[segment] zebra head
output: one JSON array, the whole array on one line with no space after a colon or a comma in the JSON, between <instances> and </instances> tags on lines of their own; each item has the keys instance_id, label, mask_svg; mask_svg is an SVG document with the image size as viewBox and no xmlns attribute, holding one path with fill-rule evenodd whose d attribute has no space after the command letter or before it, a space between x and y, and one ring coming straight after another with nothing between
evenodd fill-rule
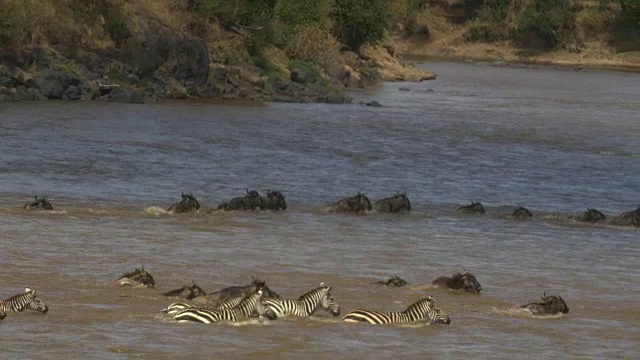
<instances>
[{"instance_id":1,"label":"zebra head","mask_svg":"<svg viewBox=\"0 0 640 360\"><path fill-rule=\"evenodd\" d=\"M321 283L321 287L326 289L323 294L320 300L320 306L326 311L330 312L334 316L339 316L341 312L339 305L335 301L333 297L330 292L332 287L326 287L324 283Z\"/></svg>"},{"instance_id":2,"label":"zebra head","mask_svg":"<svg viewBox=\"0 0 640 360\"><path fill-rule=\"evenodd\" d=\"M430 322L435 323L446 324L450 324L450 317L439 308L435 306L429 314L429 318Z\"/></svg>"},{"instance_id":3,"label":"zebra head","mask_svg":"<svg viewBox=\"0 0 640 360\"><path fill-rule=\"evenodd\" d=\"M48 307L41 299L37 297L35 289L25 288L25 292L24 294L27 301L25 308L38 311L44 313L48 313Z\"/></svg>"}]
</instances>

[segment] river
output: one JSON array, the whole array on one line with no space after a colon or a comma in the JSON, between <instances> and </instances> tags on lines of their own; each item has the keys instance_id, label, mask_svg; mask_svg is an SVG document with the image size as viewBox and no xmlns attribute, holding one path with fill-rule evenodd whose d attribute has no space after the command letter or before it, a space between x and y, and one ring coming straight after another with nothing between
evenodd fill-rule
<instances>
[{"instance_id":1,"label":"river","mask_svg":"<svg viewBox=\"0 0 640 360\"><path fill-rule=\"evenodd\" d=\"M611 216L640 206L640 74L621 72L434 62L422 65L438 74L437 80L419 83L385 83L373 90L356 91L354 105L296 104L233 105L203 102L167 102L139 105L92 102L42 102L0 103L0 227L2 235L0 300L32 287L51 308L46 315L27 311L0 319L1 358L65 359L276 358L634 358L640 346L640 233L638 228L588 225L567 218L592 206ZM250 322L239 325L176 324L160 319L160 310L175 300L160 293L194 282L207 291L249 283L255 275L284 297L296 297L324 282L333 287L332 293L344 313L357 308L397 311L430 294L451 318L451 325L375 326L343 323L320 310L313 318ZM282 191L289 206L286 212L220 212L171 215L148 210L178 202L181 191L194 193L202 206L211 208L249 189ZM414 209L408 214L326 214L323 206L361 191L374 201L399 191L407 193ZM474 273L484 290L478 295L426 287L389 288L376 283L397 274L413 285L428 284L437 277L464 270ZM562 295L571 312L547 319L524 316L516 307L537 300L545 293ZM142 265L155 277L156 289L114 287L113 279ZM53 202L54 212L21 209L36 193ZM485 215L463 216L455 209L478 199L488 208ZM526 206L535 216L527 222L505 218L516 205ZM381 108L358 105L358 101L379 100Z\"/></svg>"}]
</instances>

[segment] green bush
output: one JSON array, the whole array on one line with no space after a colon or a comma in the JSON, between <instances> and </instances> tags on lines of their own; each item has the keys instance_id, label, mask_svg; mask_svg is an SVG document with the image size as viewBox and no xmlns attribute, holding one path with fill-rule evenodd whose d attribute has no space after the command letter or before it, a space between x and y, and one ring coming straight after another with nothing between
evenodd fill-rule
<instances>
[{"instance_id":1,"label":"green bush","mask_svg":"<svg viewBox=\"0 0 640 360\"><path fill-rule=\"evenodd\" d=\"M492 42L505 40L508 35L506 19L509 9L510 0L486 0L484 4L480 9L475 19L470 22L470 28L464 35L464 39L468 41L481 41Z\"/></svg>"},{"instance_id":2,"label":"green bush","mask_svg":"<svg viewBox=\"0 0 640 360\"><path fill-rule=\"evenodd\" d=\"M574 23L575 12L573 10L570 0L537 0L526 5L523 11L517 16L515 26L511 32L512 39L520 46L525 48L542 49L550 49L557 48L563 40L565 35Z\"/></svg>"},{"instance_id":3,"label":"green bush","mask_svg":"<svg viewBox=\"0 0 640 360\"><path fill-rule=\"evenodd\" d=\"M387 16L386 5L386 0L336 0L335 17L335 31L339 39L352 49L357 49L362 45L377 42L383 38L385 32Z\"/></svg>"}]
</instances>

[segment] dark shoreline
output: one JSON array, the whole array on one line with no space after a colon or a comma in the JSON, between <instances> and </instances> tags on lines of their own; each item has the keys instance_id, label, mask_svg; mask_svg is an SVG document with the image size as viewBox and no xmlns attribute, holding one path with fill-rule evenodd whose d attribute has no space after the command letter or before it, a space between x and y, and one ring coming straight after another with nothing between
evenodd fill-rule
<instances>
[{"instance_id":1,"label":"dark shoreline","mask_svg":"<svg viewBox=\"0 0 640 360\"><path fill-rule=\"evenodd\" d=\"M640 64L636 65L610 65L582 63L561 63L549 61L525 60L510 61L498 58L489 58L446 55L424 55L407 53L399 55L402 60L410 62L426 62L430 61L460 63L485 63L494 66L501 66L515 68L561 69L581 70L585 69L594 70L602 70L622 72L640 73Z\"/></svg>"}]
</instances>

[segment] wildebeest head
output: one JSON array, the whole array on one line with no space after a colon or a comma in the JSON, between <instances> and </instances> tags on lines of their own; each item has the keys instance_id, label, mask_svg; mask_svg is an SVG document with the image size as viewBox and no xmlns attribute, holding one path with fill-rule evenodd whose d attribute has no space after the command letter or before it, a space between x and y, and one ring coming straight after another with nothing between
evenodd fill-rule
<instances>
[{"instance_id":1,"label":"wildebeest head","mask_svg":"<svg viewBox=\"0 0 640 360\"><path fill-rule=\"evenodd\" d=\"M527 209L521 206L518 206L513 212L512 216L516 219L527 219L532 217L532 213Z\"/></svg>"},{"instance_id":2,"label":"wildebeest head","mask_svg":"<svg viewBox=\"0 0 640 360\"><path fill-rule=\"evenodd\" d=\"M2 310L0 310L0 320L4 319L6 316L6 312L5 312Z\"/></svg>"},{"instance_id":3,"label":"wildebeest head","mask_svg":"<svg viewBox=\"0 0 640 360\"><path fill-rule=\"evenodd\" d=\"M153 288L155 285L155 281L150 273L145 270L143 266L142 268L137 268L133 271L129 273L124 274L116 280L116 284L123 286L148 287Z\"/></svg>"},{"instance_id":4,"label":"wildebeest head","mask_svg":"<svg viewBox=\"0 0 640 360\"><path fill-rule=\"evenodd\" d=\"M265 281L260 280L254 277L251 278L253 278L252 285L254 285L256 289L262 289L265 298L270 298L281 299L280 295L273 291L267 286Z\"/></svg>"},{"instance_id":5,"label":"wildebeest head","mask_svg":"<svg viewBox=\"0 0 640 360\"><path fill-rule=\"evenodd\" d=\"M590 208L589 208L583 212L582 216L579 217L579 220L586 222L590 222L593 223L607 219L606 218L606 217L603 213L596 209Z\"/></svg>"},{"instance_id":6,"label":"wildebeest head","mask_svg":"<svg viewBox=\"0 0 640 360\"><path fill-rule=\"evenodd\" d=\"M372 206L367 196L359 192L358 191L357 195L341 199L335 203L329 206L329 212L338 212L365 213L372 210Z\"/></svg>"},{"instance_id":7,"label":"wildebeest head","mask_svg":"<svg viewBox=\"0 0 640 360\"><path fill-rule=\"evenodd\" d=\"M397 192L394 196L377 200L373 205L377 212L386 213L396 213L403 212L411 210L411 205L409 200L405 193Z\"/></svg>"},{"instance_id":8,"label":"wildebeest head","mask_svg":"<svg viewBox=\"0 0 640 360\"><path fill-rule=\"evenodd\" d=\"M433 284L441 285L456 290L461 289L467 292L476 293L481 293L482 287L474 275L466 271L463 273L457 272L451 277L441 277L434 280Z\"/></svg>"},{"instance_id":9,"label":"wildebeest head","mask_svg":"<svg viewBox=\"0 0 640 360\"><path fill-rule=\"evenodd\" d=\"M257 209L264 210L265 208L264 200L263 199L256 190L249 190L247 187L245 196L233 198L233 199L227 203L224 203L218 206L218 210L230 211L231 210L255 210Z\"/></svg>"},{"instance_id":10,"label":"wildebeest head","mask_svg":"<svg viewBox=\"0 0 640 360\"><path fill-rule=\"evenodd\" d=\"M285 199L281 192L268 190L267 193L266 198L263 198L264 208L268 210L287 210L287 205Z\"/></svg>"},{"instance_id":11,"label":"wildebeest head","mask_svg":"<svg viewBox=\"0 0 640 360\"><path fill-rule=\"evenodd\" d=\"M190 193L186 194L182 191L181 194L182 200L178 203L173 204L169 207L167 211L173 213L184 213L198 210L200 207L200 205L196 198Z\"/></svg>"},{"instance_id":12,"label":"wildebeest head","mask_svg":"<svg viewBox=\"0 0 640 360\"><path fill-rule=\"evenodd\" d=\"M611 219L611 224L616 225L624 225L631 226L640 227L640 206L637 209L625 212Z\"/></svg>"},{"instance_id":13,"label":"wildebeest head","mask_svg":"<svg viewBox=\"0 0 640 360\"><path fill-rule=\"evenodd\" d=\"M32 202L24 205L24 209L41 208L47 210L53 210L52 204L45 198L44 197L38 198L38 195L35 195L35 201Z\"/></svg>"},{"instance_id":14,"label":"wildebeest head","mask_svg":"<svg viewBox=\"0 0 640 360\"><path fill-rule=\"evenodd\" d=\"M545 292L541 298L542 301L537 303L530 303L522 306L522 308L529 310L532 314L537 315L551 315L561 313L568 313L569 309L565 301L561 296L551 295L547 296Z\"/></svg>"},{"instance_id":15,"label":"wildebeest head","mask_svg":"<svg viewBox=\"0 0 640 360\"><path fill-rule=\"evenodd\" d=\"M206 295L206 292L203 290L192 281L191 285L187 286L164 293L163 295L168 296L177 296L182 297L188 300L191 300L197 297Z\"/></svg>"},{"instance_id":16,"label":"wildebeest head","mask_svg":"<svg viewBox=\"0 0 640 360\"><path fill-rule=\"evenodd\" d=\"M386 282L384 281L380 281L377 283L387 286L399 287L406 286L408 283L397 275L392 276L394 277L389 278Z\"/></svg>"},{"instance_id":17,"label":"wildebeest head","mask_svg":"<svg viewBox=\"0 0 640 360\"><path fill-rule=\"evenodd\" d=\"M468 205L462 206L457 209L457 211L463 212L469 214L485 214L486 211L480 201L475 201Z\"/></svg>"}]
</instances>

